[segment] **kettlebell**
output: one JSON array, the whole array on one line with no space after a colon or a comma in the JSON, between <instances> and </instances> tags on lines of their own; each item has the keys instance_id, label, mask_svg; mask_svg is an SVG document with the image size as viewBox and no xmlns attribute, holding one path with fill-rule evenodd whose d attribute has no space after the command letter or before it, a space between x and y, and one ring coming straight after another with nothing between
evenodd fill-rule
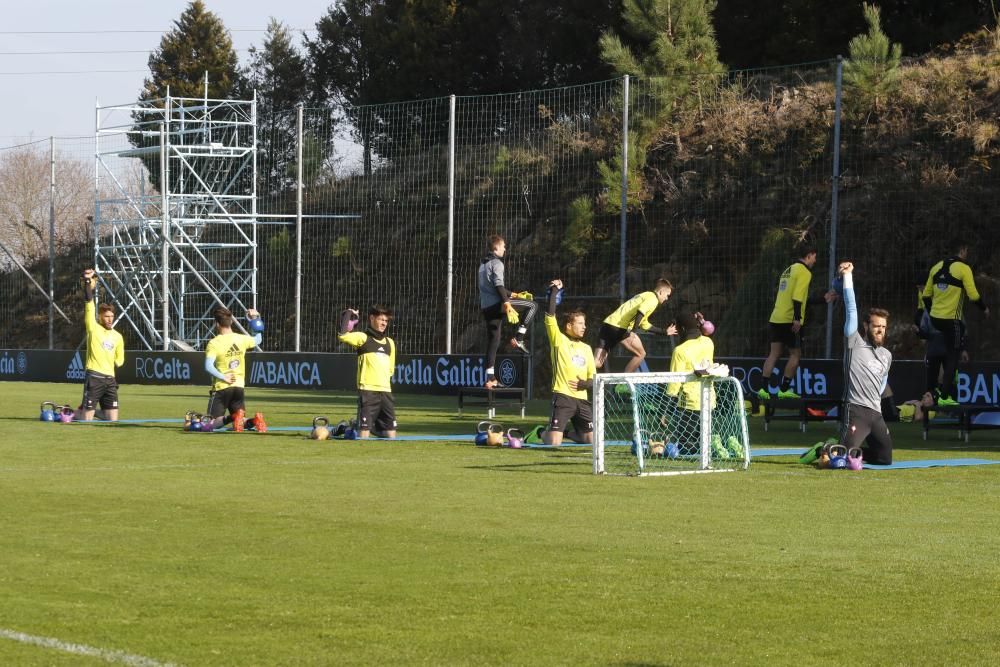
<instances>
[{"instance_id":1,"label":"kettlebell","mask_svg":"<svg viewBox=\"0 0 1000 667\"><path fill-rule=\"evenodd\" d=\"M487 446L495 447L499 447L503 445L503 438L504 434L503 427L499 424L490 424L487 434L486 443Z\"/></svg>"},{"instance_id":2,"label":"kettlebell","mask_svg":"<svg viewBox=\"0 0 1000 667\"><path fill-rule=\"evenodd\" d=\"M215 422L214 418L209 415L206 415L201 418L201 432L214 432Z\"/></svg>"},{"instance_id":3,"label":"kettlebell","mask_svg":"<svg viewBox=\"0 0 1000 667\"><path fill-rule=\"evenodd\" d=\"M507 446L510 448L518 449L523 448L524 434L520 429L512 428L506 432Z\"/></svg>"},{"instance_id":4,"label":"kettlebell","mask_svg":"<svg viewBox=\"0 0 1000 667\"><path fill-rule=\"evenodd\" d=\"M184 419L183 430L188 431L190 430L192 422L194 421L195 414L192 410L185 413Z\"/></svg>"},{"instance_id":5,"label":"kettlebell","mask_svg":"<svg viewBox=\"0 0 1000 667\"><path fill-rule=\"evenodd\" d=\"M854 447L848 450L847 455L848 468L855 471L859 471L863 469L863 453L861 449L862 448Z\"/></svg>"},{"instance_id":6,"label":"kettlebell","mask_svg":"<svg viewBox=\"0 0 1000 667\"><path fill-rule=\"evenodd\" d=\"M200 416L197 416L197 419L192 420L189 431L194 432L201 432L203 428L203 423Z\"/></svg>"},{"instance_id":7,"label":"kettlebell","mask_svg":"<svg viewBox=\"0 0 1000 667\"><path fill-rule=\"evenodd\" d=\"M325 416L318 416L313 419L313 427L310 433L310 438L316 440L327 440L330 436L330 431L328 427L329 421Z\"/></svg>"},{"instance_id":8,"label":"kettlebell","mask_svg":"<svg viewBox=\"0 0 1000 667\"><path fill-rule=\"evenodd\" d=\"M344 440L354 440L358 439L358 434L353 426L350 426L345 429L344 434Z\"/></svg>"},{"instance_id":9,"label":"kettlebell","mask_svg":"<svg viewBox=\"0 0 1000 667\"><path fill-rule=\"evenodd\" d=\"M564 289L562 288L557 291L555 301L557 306L561 305ZM550 285L546 291L545 300L547 304L551 296L553 286Z\"/></svg>"},{"instance_id":10,"label":"kettlebell","mask_svg":"<svg viewBox=\"0 0 1000 667\"><path fill-rule=\"evenodd\" d=\"M477 432L474 441L476 446L483 446L487 445L488 433L493 422L488 421L480 421L477 426Z\"/></svg>"},{"instance_id":11,"label":"kettlebell","mask_svg":"<svg viewBox=\"0 0 1000 667\"><path fill-rule=\"evenodd\" d=\"M673 443L668 443L666 447L666 455L671 459L676 459L680 454L680 450L677 444Z\"/></svg>"},{"instance_id":12,"label":"kettlebell","mask_svg":"<svg viewBox=\"0 0 1000 667\"><path fill-rule=\"evenodd\" d=\"M264 321L259 317L257 317L249 320L249 327L252 332L257 333L262 333L265 329Z\"/></svg>"},{"instance_id":13,"label":"kettlebell","mask_svg":"<svg viewBox=\"0 0 1000 667\"><path fill-rule=\"evenodd\" d=\"M71 406L67 405L65 406L61 406L59 410L59 421L62 423L72 423L75 413L75 412Z\"/></svg>"},{"instance_id":14,"label":"kettlebell","mask_svg":"<svg viewBox=\"0 0 1000 667\"><path fill-rule=\"evenodd\" d=\"M56 421L56 407L54 403L46 401L41 403L39 420L45 422L52 422Z\"/></svg>"}]
</instances>

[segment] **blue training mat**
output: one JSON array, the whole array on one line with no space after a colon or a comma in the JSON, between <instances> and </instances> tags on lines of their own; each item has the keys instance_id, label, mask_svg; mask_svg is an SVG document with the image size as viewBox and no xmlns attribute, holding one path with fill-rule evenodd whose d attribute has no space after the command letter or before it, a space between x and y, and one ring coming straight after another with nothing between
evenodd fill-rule
<instances>
[{"instance_id":1,"label":"blue training mat","mask_svg":"<svg viewBox=\"0 0 1000 667\"><path fill-rule=\"evenodd\" d=\"M896 462L890 465L880 465L865 463L863 468L875 470L889 470L940 467L970 466L1000 464L1000 460L996 460L972 458L958 458L954 459L935 459L919 460Z\"/></svg>"}]
</instances>

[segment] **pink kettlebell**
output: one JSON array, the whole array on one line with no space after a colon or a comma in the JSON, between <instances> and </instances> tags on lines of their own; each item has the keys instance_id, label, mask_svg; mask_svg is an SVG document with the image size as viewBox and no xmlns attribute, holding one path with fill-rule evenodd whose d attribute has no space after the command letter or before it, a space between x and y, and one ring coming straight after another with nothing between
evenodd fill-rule
<instances>
[{"instance_id":1,"label":"pink kettlebell","mask_svg":"<svg viewBox=\"0 0 1000 667\"><path fill-rule=\"evenodd\" d=\"M855 447L849 450L847 454L848 468L851 470L859 471L863 469L863 454L861 448Z\"/></svg>"}]
</instances>

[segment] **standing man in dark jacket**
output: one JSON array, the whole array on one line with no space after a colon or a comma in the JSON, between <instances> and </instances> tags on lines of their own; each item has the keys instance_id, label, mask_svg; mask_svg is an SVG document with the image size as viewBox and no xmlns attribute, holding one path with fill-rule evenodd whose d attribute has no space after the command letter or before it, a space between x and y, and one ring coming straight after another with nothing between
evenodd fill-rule
<instances>
[{"instance_id":1,"label":"standing man in dark jacket","mask_svg":"<svg viewBox=\"0 0 1000 667\"><path fill-rule=\"evenodd\" d=\"M537 309L530 293L524 292L511 292L506 288L503 258L506 251L506 242L502 236L495 234L488 237L487 242L488 253L480 265L477 277L480 306L487 329L486 378L485 387L491 389L497 386L494 367L501 340L502 325L505 318L510 325L518 325L515 336L508 341L510 346L527 354L528 350L524 342L524 337Z\"/></svg>"}]
</instances>

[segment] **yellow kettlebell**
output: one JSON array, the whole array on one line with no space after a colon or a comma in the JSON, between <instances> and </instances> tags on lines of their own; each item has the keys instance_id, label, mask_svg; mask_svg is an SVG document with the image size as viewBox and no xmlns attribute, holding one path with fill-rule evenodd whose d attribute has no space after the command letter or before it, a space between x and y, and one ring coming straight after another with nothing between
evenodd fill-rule
<instances>
[{"instance_id":1,"label":"yellow kettlebell","mask_svg":"<svg viewBox=\"0 0 1000 667\"><path fill-rule=\"evenodd\" d=\"M491 423L488 428L486 442L487 446L499 447L503 446L504 432L502 425Z\"/></svg>"},{"instance_id":2,"label":"yellow kettlebell","mask_svg":"<svg viewBox=\"0 0 1000 667\"><path fill-rule=\"evenodd\" d=\"M316 416L313 420L310 438L316 440L326 440L330 437L330 432L328 427L329 421L325 416Z\"/></svg>"}]
</instances>

